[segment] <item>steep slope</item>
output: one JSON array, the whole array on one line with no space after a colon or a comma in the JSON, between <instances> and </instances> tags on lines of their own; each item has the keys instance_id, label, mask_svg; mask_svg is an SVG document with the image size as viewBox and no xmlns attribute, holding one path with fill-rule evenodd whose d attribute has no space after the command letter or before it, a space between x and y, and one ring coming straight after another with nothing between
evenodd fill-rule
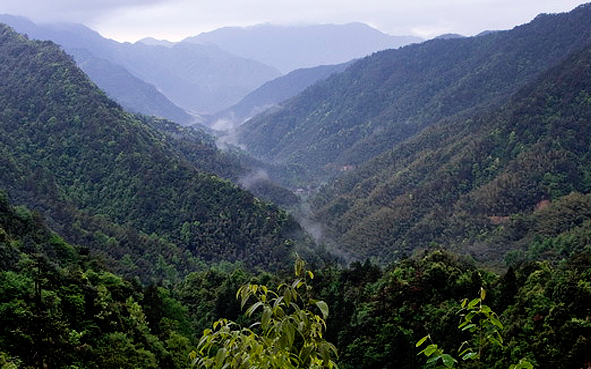
<instances>
[{"instance_id":1,"label":"steep slope","mask_svg":"<svg viewBox=\"0 0 591 369\"><path fill-rule=\"evenodd\" d=\"M222 151L217 148L216 139L202 131L189 127L183 127L173 122L158 118L142 116L138 118L168 136L171 144L181 156L202 171L215 174L234 183L247 190L260 199L282 206L292 206L298 203L299 199L295 194L271 181L265 170L269 166L255 160L239 149L233 149Z\"/></svg>"},{"instance_id":2,"label":"steep slope","mask_svg":"<svg viewBox=\"0 0 591 369\"><path fill-rule=\"evenodd\" d=\"M115 100L123 106L126 110L143 114L166 118L185 125L192 123L197 118L190 115L184 110L175 105L159 91L153 86L134 76L124 68L114 64L104 59L98 58L85 50L76 50L76 63L91 79L100 88L107 93L109 97Z\"/></svg>"},{"instance_id":3,"label":"steep slope","mask_svg":"<svg viewBox=\"0 0 591 369\"><path fill-rule=\"evenodd\" d=\"M2 25L0 38L0 159L3 169L0 173L0 184L17 203L24 203L47 216L49 224L73 241L94 246L115 262L128 253L155 263L159 257L168 263L180 254L187 263L189 258L184 251L189 250L193 256L206 260L240 260L250 266L275 267L288 259L292 245L289 236L297 238L302 235L298 226L290 217L219 177L198 171L174 149L169 138L139 121L108 99L56 45L50 42L32 42ZM160 244L162 254L153 254L148 245ZM136 270L149 275L154 270ZM123 233L124 241L116 238Z\"/></svg>"},{"instance_id":4,"label":"steep slope","mask_svg":"<svg viewBox=\"0 0 591 369\"><path fill-rule=\"evenodd\" d=\"M387 35L363 23L351 23L342 25L279 26L264 24L244 28L240 27L226 27L185 39L183 42L206 44L214 44L236 55L247 58L257 60L274 67L285 73L298 69L330 64L339 64L356 58L363 57L373 52L390 48L397 48L410 43L423 41L419 38L410 36L393 36Z\"/></svg>"},{"instance_id":5,"label":"steep slope","mask_svg":"<svg viewBox=\"0 0 591 369\"><path fill-rule=\"evenodd\" d=\"M0 361L4 368L74 367L87 368L184 368L188 366L189 341L194 334L187 309L171 297L170 290L153 286L145 288L136 282L105 270L98 259L88 254L88 249L69 244L47 227L40 216L22 206L12 207L4 193L0 190L0 318L2 325L0 332Z\"/></svg>"},{"instance_id":6,"label":"steep slope","mask_svg":"<svg viewBox=\"0 0 591 369\"><path fill-rule=\"evenodd\" d=\"M86 60L89 54L124 68L136 77L153 86L175 104L184 109L196 113L214 113L236 103L245 95L265 82L281 75L276 69L255 61L237 57L212 45L203 45L189 44L167 47L160 45L150 45L139 42L134 44L117 42L103 37L96 32L80 24L58 24L36 25L21 18L4 15L0 17L0 22L4 22L34 39L54 41L77 59ZM121 101L125 101L125 95L129 94L139 96L143 94L150 96L147 92L124 92L119 85L118 89L106 91ZM156 101L146 101L141 106L158 106ZM175 118L163 113L157 115L171 119ZM103 80L113 79L109 75L99 78Z\"/></svg>"},{"instance_id":7,"label":"steep slope","mask_svg":"<svg viewBox=\"0 0 591 369\"><path fill-rule=\"evenodd\" d=\"M530 23L511 30L467 38L431 41L394 50L380 52L356 62L344 72L317 84L278 109L253 118L239 129L241 142L253 153L269 160L299 165L309 170L309 175L301 180L308 182L353 166L358 165L442 119L504 101L508 96L547 68L557 64L567 54L582 47L589 39L591 32L591 5L583 5L569 13L539 16Z\"/></svg>"},{"instance_id":8,"label":"steep slope","mask_svg":"<svg viewBox=\"0 0 591 369\"><path fill-rule=\"evenodd\" d=\"M209 113L214 113L236 103L245 95L266 82L279 76L280 72L273 68L253 60L237 57L225 51L214 45L202 45L187 43L179 43L172 47L158 46L150 46L139 43L134 44L120 44L120 64L127 68L139 77L158 87L174 102L187 110L202 114Z\"/></svg>"},{"instance_id":9,"label":"steep slope","mask_svg":"<svg viewBox=\"0 0 591 369\"><path fill-rule=\"evenodd\" d=\"M86 72L95 83L113 99L130 111L143 113L171 119L183 124L190 124L194 119L187 112L175 105L152 85L136 77L120 65L109 62L106 58L114 59L111 49L117 44L113 41L106 40L85 27L72 25L64 26L39 26L24 18L7 15L0 15L0 22L9 25L19 32L24 33L33 38L44 40L52 40L62 43L72 55L75 55L77 64ZM93 50L91 53L84 47Z\"/></svg>"},{"instance_id":10,"label":"steep slope","mask_svg":"<svg viewBox=\"0 0 591 369\"><path fill-rule=\"evenodd\" d=\"M247 95L236 104L225 110L216 114L213 118L213 123L219 119L223 119L230 120L236 123L241 123L245 120L277 104L295 96L313 84L334 74L344 71L352 62L348 62L336 65L325 65L314 67L295 70L283 76L279 77L264 84Z\"/></svg>"},{"instance_id":11,"label":"steep slope","mask_svg":"<svg viewBox=\"0 0 591 369\"><path fill-rule=\"evenodd\" d=\"M557 244L555 252L569 253L581 250L587 243L591 215L589 194L591 186L591 44L547 72L515 94L505 105L467 118L458 118L436 125L339 179L323 190L316 200L317 219L329 220L329 234L357 259L372 256L388 260L422 247L439 244L470 253L480 260L499 260L510 250L525 251L535 240L541 248ZM556 237L563 233L570 235L544 244L543 239Z\"/></svg>"}]
</instances>

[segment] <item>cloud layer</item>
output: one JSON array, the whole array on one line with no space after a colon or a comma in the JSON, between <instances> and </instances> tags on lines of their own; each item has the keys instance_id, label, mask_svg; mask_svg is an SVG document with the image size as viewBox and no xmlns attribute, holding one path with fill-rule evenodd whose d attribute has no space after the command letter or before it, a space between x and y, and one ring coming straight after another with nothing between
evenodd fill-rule
<instances>
[{"instance_id":1,"label":"cloud layer","mask_svg":"<svg viewBox=\"0 0 591 369\"><path fill-rule=\"evenodd\" d=\"M542 12L549 13L569 11L583 2L579 0L451 0L447 1L435 0L321 0L111 0L21 0L17 1L0 0L0 13L26 16L37 22L62 21L83 23L99 31L104 35L122 41L132 41L148 36L177 40L206 31L225 26L243 26L266 22L278 24L345 23L356 21L365 22L391 35L415 35L430 37L444 33L456 33L472 35L488 29L506 29L527 22Z\"/></svg>"}]
</instances>

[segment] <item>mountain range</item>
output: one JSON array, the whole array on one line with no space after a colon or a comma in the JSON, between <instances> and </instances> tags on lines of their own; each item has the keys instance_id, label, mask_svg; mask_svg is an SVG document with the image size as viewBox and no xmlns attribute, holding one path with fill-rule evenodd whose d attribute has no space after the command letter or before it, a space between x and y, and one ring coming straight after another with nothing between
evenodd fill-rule
<instances>
[{"instance_id":1,"label":"mountain range","mask_svg":"<svg viewBox=\"0 0 591 369\"><path fill-rule=\"evenodd\" d=\"M198 260L244 261L252 267L265 264L272 268L288 261L295 244L308 242L300 227L289 215L212 173L215 163L227 168L234 165L204 139L193 138L192 151L200 160L185 154L173 136L126 112L117 104L105 96L58 46L50 42L31 41L2 24L0 36L0 164L0 186L15 203L26 205L44 216L51 227L72 242L89 247L104 258L106 264L124 274L137 275L146 280L155 276L157 263L174 266L175 273L188 273ZM134 262L125 264L125 255Z\"/></svg>"},{"instance_id":2,"label":"mountain range","mask_svg":"<svg viewBox=\"0 0 591 369\"><path fill-rule=\"evenodd\" d=\"M285 74L297 69L307 68L323 65L340 64L350 60L366 56L374 52L386 49L394 49L408 44L422 42L421 38L410 36L393 36L385 34L363 23L351 23L340 25L279 26L268 24L262 24L249 27L225 27L184 39L183 42L206 44L214 44L235 55L259 61L278 69Z\"/></svg>"},{"instance_id":3,"label":"mountain range","mask_svg":"<svg viewBox=\"0 0 591 369\"><path fill-rule=\"evenodd\" d=\"M442 360L443 366L582 368L591 363L591 29L591 3L564 14L542 14L529 23L508 31L486 32L476 37L448 37L370 55L346 65L297 70L263 86L233 114L248 117L256 106L271 100L274 108L245 121L236 132L256 158L233 146L221 152L210 134L163 118L129 113L96 86L70 56L51 41L33 41L0 23L0 368L185 368L207 362L220 366L226 351L213 349L201 363L192 359L208 353L195 347L220 335L230 337L221 346L254 342L259 325L275 324L299 361L308 344L326 348L283 316L314 320L324 337L338 349L338 366L343 369L418 368ZM94 69L115 67L109 60L86 53L75 58ZM286 91L287 101L277 102L269 91ZM322 244L316 245L295 219L308 227ZM264 199L270 198L296 214L292 215ZM148 39L160 49L178 47ZM292 185L296 195L270 181ZM296 258L295 268L288 268L297 252L309 263ZM263 338L260 350L275 350ZM331 366L320 359L310 365ZM123 80L127 69L115 72Z\"/></svg>"},{"instance_id":4,"label":"mountain range","mask_svg":"<svg viewBox=\"0 0 591 369\"><path fill-rule=\"evenodd\" d=\"M557 64L568 54L583 47L590 40L589 6L581 6L570 13L539 16L530 23L510 30L484 34L476 37L431 40L423 43L376 53L353 64L343 72L318 83L277 109L256 116L238 129L238 141L252 153L270 161L298 165L309 173L300 179L302 184L321 181L360 164L376 156L433 124L463 114L472 114L477 110L501 103L544 70Z\"/></svg>"},{"instance_id":5,"label":"mountain range","mask_svg":"<svg viewBox=\"0 0 591 369\"><path fill-rule=\"evenodd\" d=\"M209 118L211 124L215 126L216 121L221 120L228 121L233 128L249 118L262 112L297 95L317 82L326 78L334 74L340 73L353 63L353 60L345 63L334 65L323 65L314 67L298 69L287 74L267 82L244 97L237 103L226 109L221 111Z\"/></svg>"},{"instance_id":6,"label":"mountain range","mask_svg":"<svg viewBox=\"0 0 591 369\"><path fill-rule=\"evenodd\" d=\"M583 5L566 14L542 14L531 22L508 31L486 32L474 37L447 37L376 53L344 65L298 70L270 83L270 91L288 91L284 97L295 96L250 119L238 128L238 142L257 157L262 167L270 163L257 177L281 181L309 199L311 221L323 227L321 240L336 245L353 260L374 257L385 262L421 247L442 244L496 262L513 251L526 252L533 239L544 236L538 223L565 213L568 204L587 201L576 196L588 193L584 109L577 105L585 101L586 86L561 83L585 75L575 66L586 65L586 50L591 38L591 5ZM189 207L179 188L192 187L193 176L174 174L158 177L165 168L194 168L217 174L236 182L249 183L241 166L245 162L215 150L212 139L164 120L126 115L110 102L100 109L142 128L132 135L155 138L138 142L165 142L161 149L137 148L142 169L150 162L160 163L153 180L160 185L168 183L164 178L179 178L162 203L167 215L152 211L153 199L164 199L145 177L129 172L131 164L108 172L102 160L95 161L99 169L87 172L79 164L88 160L86 156L68 160L68 156L83 153L62 147L81 147L84 142L62 143L57 152L65 166L57 166L55 156L50 158L39 143L21 144L32 137L48 138L41 133L61 120L76 123L75 116L62 117L21 106L11 95L6 116L37 123L6 131L5 162L21 176L7 175L6 184L10 195L47 214L51 224L65 231L62 215L54 216L56 201L66 201L60 208L73 209L70 219L85 211L105 215L116 228L130 221L133 228L161 235L179 246L193 248L207 259L239 258L225 254L237 241L223 231L222 246L215 251L184 243L188 234L195 236L203 230L185 219L164 221L175 210ZM217 53L218 48L184 42L173 45L135 45L149 53L155 48L179 51L195 47ZM286 191L269 183L257 190L291 206L299 203ZM272 96L264 86L251 95L253 100L238 114L248 117L257 106ZM122 151L91 154L114 164ZM105 173L126 173L135 184L131 186ZM85 142L105 142L119 148L117 140L87 137ZM276 227L297 227L291 218L281 218ZM100 196L102 187L117 195L114 202ZM217 234L217 220L205 227L210 234ZM37 99L59 112L60 103ZM233 202L221 195L210 199L229 205ZM555 231L554 236L574 230L568 227ZM6 77L11 88L18 88L17 81ZM88 178L107 181L97 187ZM40 185L52 200L40 197ZM143 195L130 198L130 187ZM142 190L137 183L146 183L148 189ZM197 185L210 190L217 186ZM256 167L257 160L245 159ZM583 132L580 138L570 132ZM90 146L83 155L97 148ZM209 205L207 214L217 207ZM78 138L76 131L67 137ZM184 165L169 162L173 158ZM299 87L294 81L305 81Z\"/></svg>"},{"instance_id":7,"label":"mountain range","mask_svg":"<svg viewBox=\"0 0 591 369\"><path fill-rule=\"evenodd\" d=\"M200 115L212 114L228 108L249 93L266 82L280 76L278 68L265 62L272 59L291 60L292 64L287 70L333 63L342 63L378 50L418 41L416 38L389 36L362 24L291 27L287 28L268 25L251 28L233 28L229 34L227 28L199 35L177 43L146 38L134 43L120 43L104 38L96 32L80 24L35 24L24 18L0 14L0 21L35 39L55 41L72 55L92 80L110 96L131 111L163 117L184 124L201 122ZM263 53L256 50L264 43L260 40L265 40L268 49ZM294 41L302 42L300 46L295 46ZM244 51L252 48L255 53Z\"/></svg>"},{"instance_id":8,"label":"mountain range","mask_svg":"<svg viewBox=\"0 0 591 369\"><path fill-rule=\"evenodd\" d=\"M114 98L122 103L131 96L152 96L154 88L176 105L194 114L203 113L213 113L234 103L249 92L263 83L280 75L276 69L255 61L237 57L213 45L200 45L187 43L179 44L169 47L139 43L120 43L103 37L96 32L80 24L59 24L37 25L22 18L4 15L0 20L34 39L54 41L76 58L86 62L90 57L98 59L104 64L107 62L113 65L106 69L89 69L89 72L102 72L94 78L98 81L112 81L113 77L105 74L114 68L119 74L123 72L123 68L133 76L155 87L136 91L132 88L138 84L127 85L117 84L111 89L112 83L100 83L103 88ZM162 100L162 95L156 100L142 101L139 106L131 106L132 110L147 113L151 112L141 110L143 106L160 107L158 99ZM167 104L161 108L160 116L172 119L177 117L166 114L171 104ZM189 123L189 118L179 123ZM133 77L127 76L127 81Z\"/></svg>"},{"instance_id":9,"label":"mountain range","mask_svg":"<svg viewBox=\"0 0 591 369\"><path fill-rule=\"evenodd\" d=\"M343 72L318 83L276 108L252 118L238 128L238 142L262 159L298 168L282 178L283 183L305 187L315 183L326 183L317 194L312 194L312 219L324 225L325 241L339 246L355 260L370 257L389 261L418 249L439 245L469 253L480 260L499 261L507 252L526 252L535 235L542 238L540 222L546 224L573 202L581 201L573 193L588 193L586 111L583 106L587 90L584 84L587 49L591 40L591 5L582 5L569 13L540 15L531 22L508 31L500 31L467 38L438 39L374 54L354 63ZM567 230L549 227L555 236ZM539 210L549 203L552 210Z\"/></svg>"}]
</instances>

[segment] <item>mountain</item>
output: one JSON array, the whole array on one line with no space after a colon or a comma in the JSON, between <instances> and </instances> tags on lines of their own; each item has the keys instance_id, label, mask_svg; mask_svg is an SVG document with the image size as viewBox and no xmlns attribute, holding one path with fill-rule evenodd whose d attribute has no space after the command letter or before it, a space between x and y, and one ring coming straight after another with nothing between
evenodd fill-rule
<instances>
[{"instance_id":1,"label":"mountain","mask_svg":"<svg viewBox=\"0 0 591 369\"><path fill-rule=\"evenodd\" d=\"M299 198L289 190L276 184L266 173L268 169L277 171L272 166L258 161L252 158L238 148L230 147L223 151L219 150L217 146L219 140L204 132L193 128L180 126L174 122L159 118L143 116L138 116L142 121L168 136L171 144L182 156L200 170L217 175L232 182L249 191L258 198L284 207L293 206L299 203Z\"/></svg>"},{"instance_id":2,"label":"mountain","mask_svg":"<svg viewBox=\"0 0 591 369\"><path fill-rule=\"evenodd\" d=\"M325 65L308 68L298 69L268 82L251 92L243 98L236 104L225 110L218 113L211 119L215 125L216 120L222 119L231 121L237 124L263 111L295 96L313 84L334 74L344 71L352 62L349 62L336 65Z\"/></svg>"},{"instance_id":3,"label":"mountain","mask_svg":"<svg viewBox=\"0 0 591 369\"><path fill-rule=\"evenodd\" d=\"M138 78L120 65L100 57L101 54L113 59L110 50L116 43L104 39L97 34L82 26L74 25L48 26L50 25L39 26L24 18L7 15L0 15L0 22L9 25L19 32L24 33L33 38L44 40L53 40L62 44L75 58L78 64L103 91L123 106L130 111L163 117L185 124L193 122L194 118L185 111L174 104L152 85Z\"/></svg>"},{"instance_id":4,"label":"mountain","mask_svg":"<svg viewBox=\"0 0 591 369\"><path fill-rule=\"evenodd\" d=\"M376 257L387 261L417 249L441 245L489 263L518 260L525 255L531 258L560 258L575 255L586 248L591 224L591 101L591 43L545 72L511 96L504 104L467 116L455 117L433 126L345 175L322 190L315 201L316 217L327 222L327 235L356 258Z\"/></svg>"},{"instance_id":5,"label":"mountain","mask_svg":"<svg viewBox=\"0 0 591 369\"><path fill-rule=\"evenodd\" d=\"M96 32L80 24L60 24L36 25L21 18L3 15L0 20L35 39L54 41L77 59L88 60L89 54L123 68L134 76L151 85L173 103L183 109L193 113L214 113L236 103L245 95L265 82L279 76L279 71L256 61L237 57L212 45L178 44L171 47L159 45L150 45L140 42L134 44L118 42L104 38ZM106 91L123 104L128 95L152 97L154 89L127 92L121 85L116 88ZM148 114L152 113L139 109L148 106L158 107L162 96L155 100L143 101L132 110ZM171 119L175 118L166 114L169 104L157 115ZM100 81L111 80L114 77L101 75L96 77ZM139 85L135 83L129 87Z\"/></svg>"},{"instance_id":6,"label":"mountain","mask_svg":"<svg viewBox=\"0 0 591 369\"><path fill-rule=\"evenodd\" d=\"M298 166L309 173L299 177L300 183L320 182L361 164L419 132L430 125L461 114L470 114L488 106L505 102L509 96L546 69L560 62L566 55L584 46L591 36L591 6L583 5L569 13L537 16L531 23L506 31L501 31L476 37L430 41L397 49L379 52L356 62L345 71L316 84L280 107L252 118L237 130L238 141L252 153L266 160Z\"/></svg>"},{"instance_id":7,"label":"mountain","mask_svg":"<svg viewBox=\"0 0 591 369\"><path fill-rule=\"evenodd\" d=\"M16 204L24 204L45 216L49 225L73 243L89 246L113 268L148 280L164 269L186 274L200 261L242 261L246 266L274 268L287 262L299 239L304 243L308 242L298 224L285 213L225 180L200 170L177 149L171 138L132 116L104 95L74 63L72 59L51 42L34 42L2 25L0 36L0 164L0 186Z\"/></svg>"},{"instance_id":8,"label":"mountain","mask_svg":"<svg viewBox=\"0 0 591 369\"><path fill-rule=\"evenodd\" d=\"M197 118L188 114L187 112L175 105L152 85L134 76L124 68L114 64L104 59L97 58L85 50L76 50L76 63L109 97L114 99L130 112L134 112L166 118L182 124L189 124L195 121Z\"/></svg>"},{"instance_id":9,"label":"mountain","mask_svg":"<svg viewBox=\"0 0 591 369\"><path fill-rule=\"evenodd\" d=\"M148 45L157 46L161 46L172 47L175 43L170 41L164 40L159 40L152 37L146 37L144 38L139 40L138 43L142 43Z\"/></svg>"},{"instance_id":10,"label":"mountain","mask_svg":"<svg viewBox=\"0 0 591 369\"><path fill-rule=\"evenodd\" d=\"M339 64L356 58L363 57L373 52L389 48L395 48L422 40L416 37L408 36L391 36L383 33L363 23L351 23L342 25L279 26L264 24L244 28L240 27L226 27L187 38L182 43L214 44L231 53L242 57L256 60L279 69L283 74L298 69L321 65Z\"/></svg>"}]
</instances>

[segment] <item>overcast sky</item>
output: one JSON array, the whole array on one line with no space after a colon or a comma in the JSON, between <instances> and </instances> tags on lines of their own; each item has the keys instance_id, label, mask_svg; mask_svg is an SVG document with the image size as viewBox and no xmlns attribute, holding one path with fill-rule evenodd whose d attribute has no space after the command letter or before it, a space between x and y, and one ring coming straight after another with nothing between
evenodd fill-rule
<instances>
[{"instance_id":1,"label":"overcast sky","mask_svg":"<svg viewBox=\"0 0 591 369\"><path fill-rule=\"evenodd\" d=\"M0 14L5 13L24 16L36 22L47 22L62 21L82 23L99 32L104 36L120 41L134 41L147 36L174 41L225 26L247 26L261 23L284 24L303 24L363 22L391 35L415 35L428 38L447 33L457 33L465 35L474 35L484 30L507 29L528 22L540 13L552 13L569 11L585 2L580 0L0 0Z\"/></svg>"}]
</instances>

